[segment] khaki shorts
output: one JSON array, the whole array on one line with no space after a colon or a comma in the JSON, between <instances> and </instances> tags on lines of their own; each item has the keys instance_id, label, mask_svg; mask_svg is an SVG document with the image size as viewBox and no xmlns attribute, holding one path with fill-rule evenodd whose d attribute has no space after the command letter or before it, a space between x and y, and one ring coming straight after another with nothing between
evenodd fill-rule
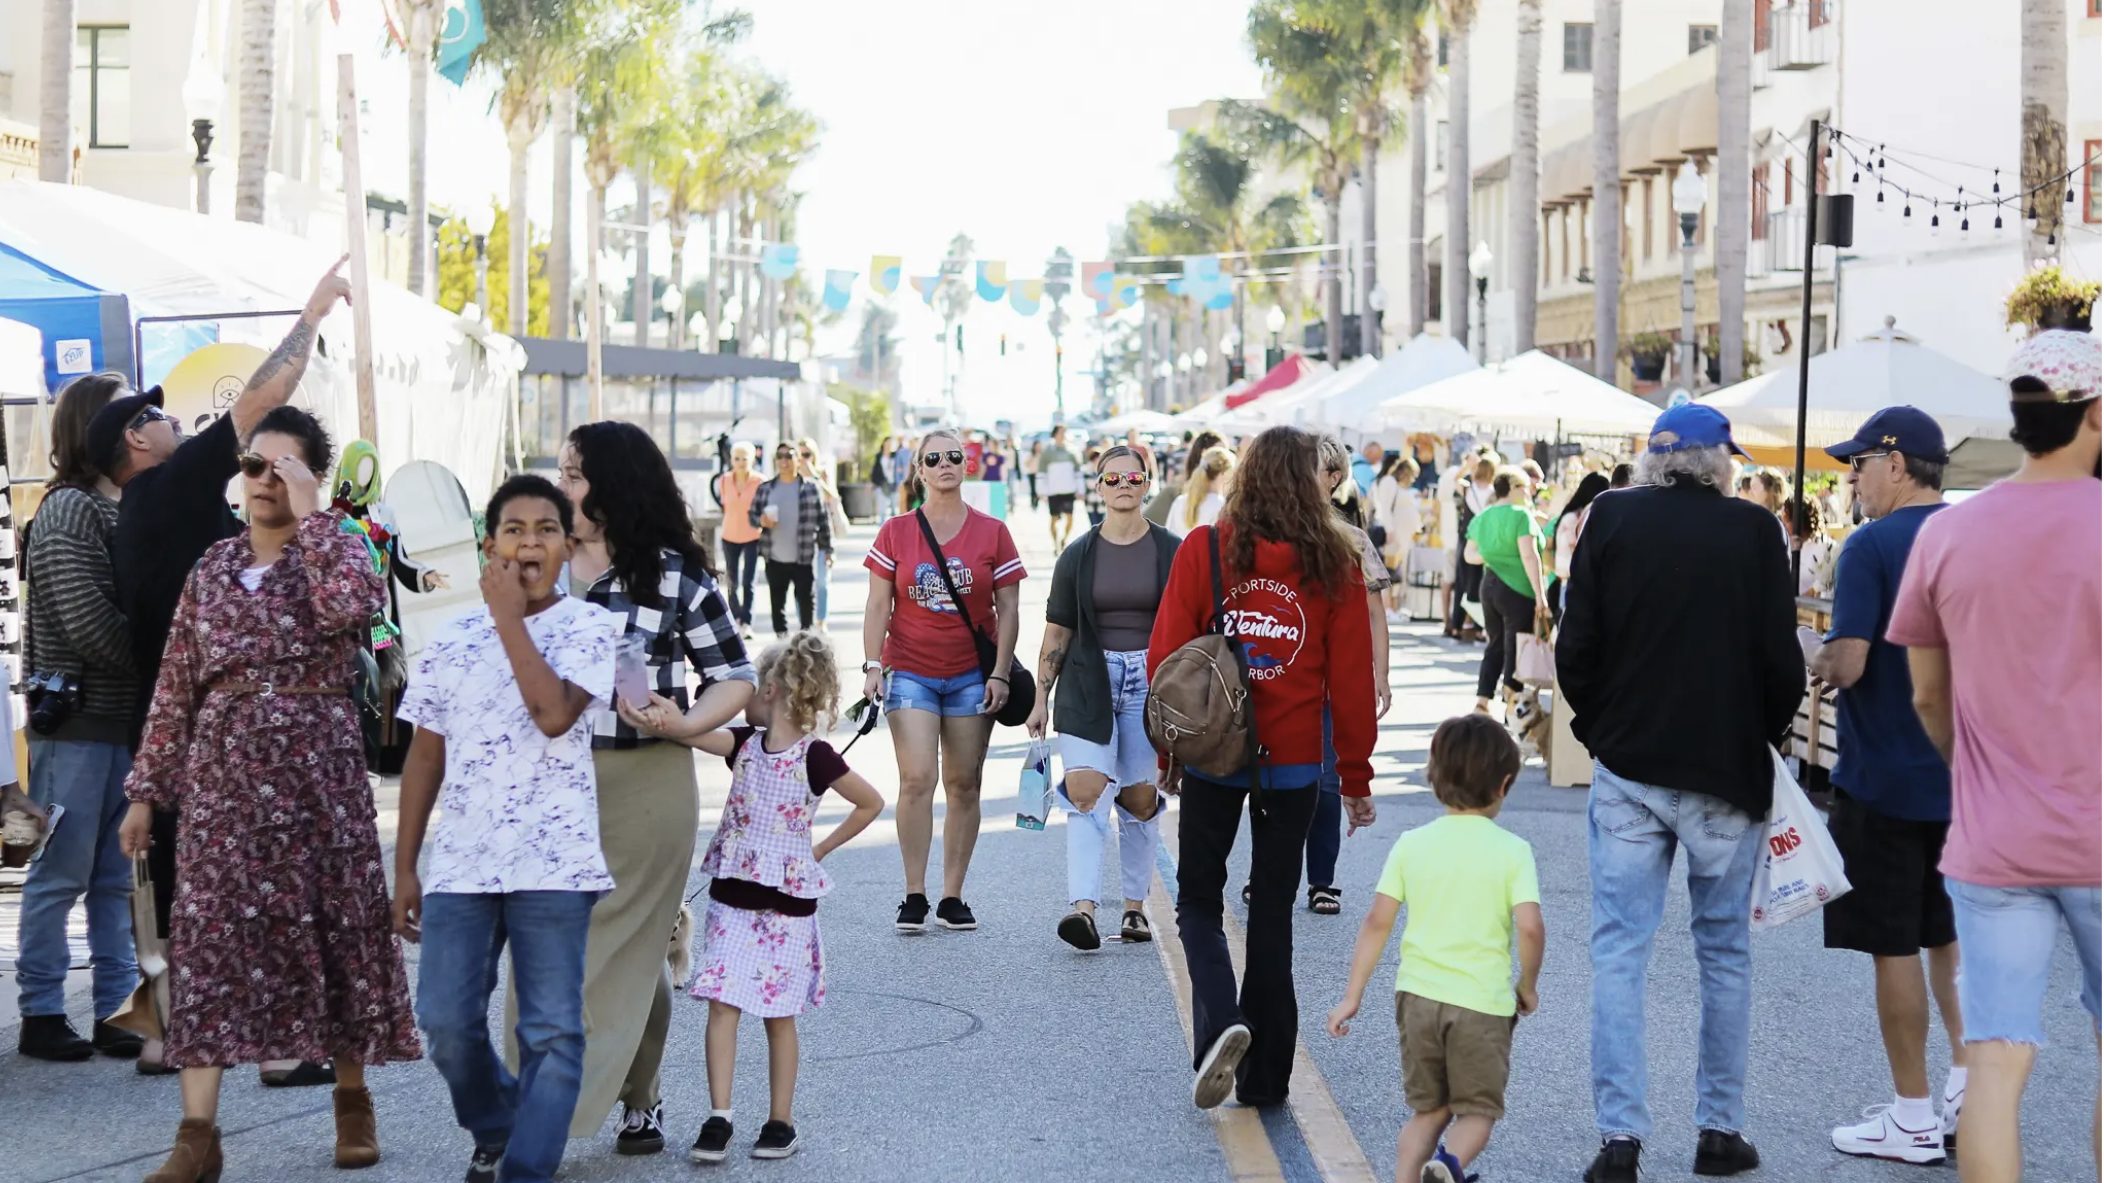
<instances>
[{"instance_id":1,"label":"khaki shorts","mask_svg":"<svg viewBox=\"0 0 2104 1183\"><path fill-rule=\"evenodd\" d=\"M1406 1102L1415 1113L1448 1108L1455 1116L1476 1116L1494 1120L1502 1118L1516 1016L1496 1016L1399 991L1396 1004Z\"/></svg>"}]
</instances>

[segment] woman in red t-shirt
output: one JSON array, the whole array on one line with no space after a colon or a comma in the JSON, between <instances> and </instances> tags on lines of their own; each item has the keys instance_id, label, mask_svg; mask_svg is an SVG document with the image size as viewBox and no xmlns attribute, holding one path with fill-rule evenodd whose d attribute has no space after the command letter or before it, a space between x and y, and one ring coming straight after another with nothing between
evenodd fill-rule
<instances>
[{"instance_id":1,"label":"woman in red t-shirt","mask_svg":"<svg viewBox=\"0 0 2104 1183\"><path fill-rule=\"evenodd\" d=\"M896 927L903 932L924 932L929 912L925 883L938 771L945 795L943 892L935 911L937 924L953 930L975 930L977 921L960 896L980 825L980 781L993 722L1011 692L1007 677L1019 625L1019 583L1026 574L1006 524L964 504L960 491L966 472L966 447L958 433L940 429L926 435L913 456L925 499L919 511L885 521L864 560L871 576L863 629L865 697L882 699L894 743L900 786L896 820L906 879L906 897L898 909ZM989 671L983 669L966 618L997 650ZM930 529L948 568L946 583L928 536ZM962 614L951 596L951 584L963 599Z\"/></svg>"}]
</instances>

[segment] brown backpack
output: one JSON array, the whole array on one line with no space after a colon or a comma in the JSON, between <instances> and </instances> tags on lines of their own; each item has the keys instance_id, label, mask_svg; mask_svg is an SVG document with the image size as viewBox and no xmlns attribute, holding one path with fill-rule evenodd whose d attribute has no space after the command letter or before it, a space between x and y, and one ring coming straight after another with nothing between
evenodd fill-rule
<instances>
[{"instance_id":1,"label":"brown backpack","mask_svg":"<svg viewBox=\"0 0 2104 1183\"><path fill-rule=\"evenodd\" d=\"M1207 529L1215 608L1209 631L1184 644L1162 661L1150 680L1144 715L1148 737L1157 751L1172 761L1210 778L1223 779L1263 763L1267 752L1258 742L1255 710L1244 652L1239 641L1227 634L1224 585L1217 528Z\"/></svg>"}]
</instances>

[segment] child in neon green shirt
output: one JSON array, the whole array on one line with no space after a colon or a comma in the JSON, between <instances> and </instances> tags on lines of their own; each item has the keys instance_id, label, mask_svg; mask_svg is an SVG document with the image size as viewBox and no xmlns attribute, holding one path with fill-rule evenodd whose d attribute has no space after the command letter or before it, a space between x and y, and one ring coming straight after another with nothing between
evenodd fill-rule
<instances>
[{"instance_id":1,"label":"child in neon green shirt","mask_svg":"<svg viewBox=\"0 0 2104 1183\"><path fill-rule=\"evenodd\" d=\"M1481 713L1446 720L1433 735L1426 774L1447 814L1400 836L1392 849L1357 940L1346 995L1328 1016L1331 1036L1346 1035L1384 951L1401 907L1408 906L1397 984L1396 1013L1403 1054L1405 1098L1414 1115L1398 1137L1397 1183L1458 1183L1463 1169L1486 1147L1493 1124L1503 1115L1513 1029L1519 1016L1534 1013L1545 940L1535 863L1529 844L1494 823L1520 767L1520 752L1505 728ZM1521 966L1517 982L1510 976L1515 937Z\"/></svg>"}]
</instances>

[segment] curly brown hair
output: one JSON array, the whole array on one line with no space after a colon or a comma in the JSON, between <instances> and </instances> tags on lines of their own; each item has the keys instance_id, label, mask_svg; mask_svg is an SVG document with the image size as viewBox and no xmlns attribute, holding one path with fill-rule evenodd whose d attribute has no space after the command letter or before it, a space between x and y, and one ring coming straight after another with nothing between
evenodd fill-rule
<instances>
[{"instance_id":1,"label":"curly brown hair","mask_svg":"<svg viewBox=\"0 0 2104 1183\"><path fill-rule=\"evenodd\" d=\"M776 706L789 724L808 733L827 731L838 716L840 689L837 665L831 648L823 636L807 629L793 634L788 640L773 645L761 654L754 667L762 690L772 683L781 685L783 693Z\"/></svg>"},{"instance_id":2,"label":"curly brown hair","mask_svg":"<svg viewBox=\"0 0 2104 1183\"><path fill-rule=\"evenodd\" d=\"M1255 571L1257 542L1281 542L1294 548L1303 580L1334 596L1358 568L1358 550L1335 516L1321 485L1318 437L1288 425L1268 429L1252 440L1237 467L1218 522L1225 532L1222 562L1229 572L1240 575Z\"/></svg>"}]
</instances>

